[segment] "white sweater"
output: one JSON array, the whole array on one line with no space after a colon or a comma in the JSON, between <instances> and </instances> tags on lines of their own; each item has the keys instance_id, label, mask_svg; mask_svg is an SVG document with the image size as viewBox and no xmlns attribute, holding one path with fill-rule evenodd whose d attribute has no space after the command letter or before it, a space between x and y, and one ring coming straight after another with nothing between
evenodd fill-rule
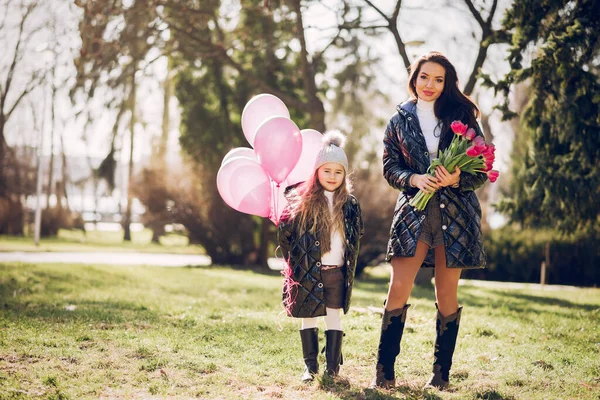
<instances>
[{"instance_id":1,"label":"white sweater","mask_svg":"<svg viewBox=\"0 0 600 400\"><path fill-rule=\"evenodd\" d=\"M422 99L418 99L417 106L417 115L426 143L428 150L430 161L438 157L438 149L440 132L440 128L438 125L438 120L434 113L434 107L435 101L431 102L423 101Z\"/></svg>"},{"instance_id":2,"label":"white sweater","mask_svg":"<svg viewBox=\"0 0 600 400\"><path fill-rule=\"evenodd\" d=\"M342 266L344 263L344 258L345 248L343 240L341 235L337 230L332 233L331 238L331 250L323 255L322 253L321 261L322 265L335 265ZM324 193L327 199L328 199L330 211L334 210L333 209L333 193L325 190Z\"/></svg>"}]
</instances>

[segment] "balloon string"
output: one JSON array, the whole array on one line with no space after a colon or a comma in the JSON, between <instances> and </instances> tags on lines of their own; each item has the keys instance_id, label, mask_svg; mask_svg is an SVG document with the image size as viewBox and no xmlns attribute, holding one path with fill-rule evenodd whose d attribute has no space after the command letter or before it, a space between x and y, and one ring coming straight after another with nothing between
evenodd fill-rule
<instances>
[{"instance_id":1,"label":"balloon string","mask_svg":"<svg viewBox=\"0 0 600 400\"><path fill-rule=\"evenodd\" d=\"M277 188L274 201L275 215L275 220L276 220L275 224L278 225L279 219L279 214L278 210L279 204L278 205L280 187L280 183L277 183L276 188L277 186Z\"/></svg>"}]
</instances>

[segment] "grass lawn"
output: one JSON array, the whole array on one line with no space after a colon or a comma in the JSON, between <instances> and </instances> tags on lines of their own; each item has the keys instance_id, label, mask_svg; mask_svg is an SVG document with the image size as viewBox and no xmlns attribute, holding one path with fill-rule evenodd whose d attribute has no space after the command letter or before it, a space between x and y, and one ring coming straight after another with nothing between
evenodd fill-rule
<instances>
[{"instance_id":1,"label":"grass lawn","mask_svg":"<svg viewBox=\"0 0 600 400\"><path fill-rule=\"evenodd\" d=\"M511 289L504 285L477 287L475 281L460 287L460 299L464 307L452 374L451 391L426 394L420 389L428 378L432 359L435 319L433 288L414 288L400 357L396 364L398 388L388 391L365 390L373 376L381 317L369 309L381 306L387 289L386 271L378 267L356 285L352 311L342 320L346 333L340 377L335 380L321 379L306 386L299 381L303 368L297 322L280 314L280 277L218 267L198 269L180 268L0 264L0 399L23 398L79 398L338 399L598 399L600 394L600 289Z\"/></svg>"},{"instance_id":2,"label":"grass lawn","mask_svg":"<svg viewBox=\"0 0 600 400\"><path fill-rule=\"evenodd\" d=\"M96 231L84 232L80 230L67 230L61 229L56 237L48 238L41 238L39 247L34 245L33 237L20 237L5 235L0 236L0 252L12 251L33 252L83 252L88 251L166 253L191 254L205 254L204 249L196 245L189 245L187 237L176 234L170 234L160 237L160 244L151 242L152 232L148 229L138 232L132 232L132 242L123 242L123 231L110 232Z\"/></svg>"}]
</instances>

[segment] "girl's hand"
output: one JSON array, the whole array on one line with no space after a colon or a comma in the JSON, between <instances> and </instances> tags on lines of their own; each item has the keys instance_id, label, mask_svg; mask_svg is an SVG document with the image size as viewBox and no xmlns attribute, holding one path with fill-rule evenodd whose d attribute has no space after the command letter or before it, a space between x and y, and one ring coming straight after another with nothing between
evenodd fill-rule
<instances>
[{"instance_id":1,"label":"girl's hand","mask_svg":"<svg viewBox=\"0 0 600 400\"><path fill-rule=\"evenodd\" d=\"M454 171L451 175L445 167L441 165L435 168L436 176L439 181L439 186L441 187L452 186L458 184L460 177L461 170L456 166Z\"/></svg>"},{"instance_id":2,"label":"girl's hand","mask_svg":"<svg viewBox=\"0 0 600 400\"><path fill-rule=\"evenodd\" d=\"M428 194L436 191L439 186L437 178L431 175L427 174L413 174L410 180L411 185L423 191Z\"/></svg>"}]
</instances>

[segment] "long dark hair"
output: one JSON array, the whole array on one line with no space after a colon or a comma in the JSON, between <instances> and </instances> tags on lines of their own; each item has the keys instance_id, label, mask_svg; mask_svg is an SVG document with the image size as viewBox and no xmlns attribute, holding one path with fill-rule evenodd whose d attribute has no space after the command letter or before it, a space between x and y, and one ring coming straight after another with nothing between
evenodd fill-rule
<instances>
[{"instance_id":1,"label":"long dark hair","mask_svg":"<svg viewBox=\"0 0 600 400\"><path fill-rule=\"evenodd\" d=\"M324 188L320 183L318 177L318 170L315 170L312 176L306 181L300 184L289 197L289 203L284 212L287 218L298 218L298 228L301 232L310 231L321 243L321 253L324 254L331 250L331 233L337 230L344 240L345 239L344 218L343 207L349 198L349 194L352 190L352 186L346 174L342 184L334 191L333 198L333 211L330 210L328 201L324 194Z\"/></svg>"},{"instance_id":2,"label":"long dark hair","mask_svg":"<svg viewBox=\"0 0 600 400\"><path fill-rule=\"evenodd\" d=\"M452 64L444 55L436 51L432 51L420 57L413 62L409 69L409 76L408 89L412 99L417 102L418 97L416 86L416 80L420 72L422 65L427 62L433 62L442 66L445 70L444 88L440 96L435 102L434 113L441 123L441 132L446 134L450 129L450 124L455 120L459 120L475 129L477 125L477 119L480 115L479 107L466 95L461 90L458 85L458 79L455 67Z\"/></svg>"}]
</instances>

